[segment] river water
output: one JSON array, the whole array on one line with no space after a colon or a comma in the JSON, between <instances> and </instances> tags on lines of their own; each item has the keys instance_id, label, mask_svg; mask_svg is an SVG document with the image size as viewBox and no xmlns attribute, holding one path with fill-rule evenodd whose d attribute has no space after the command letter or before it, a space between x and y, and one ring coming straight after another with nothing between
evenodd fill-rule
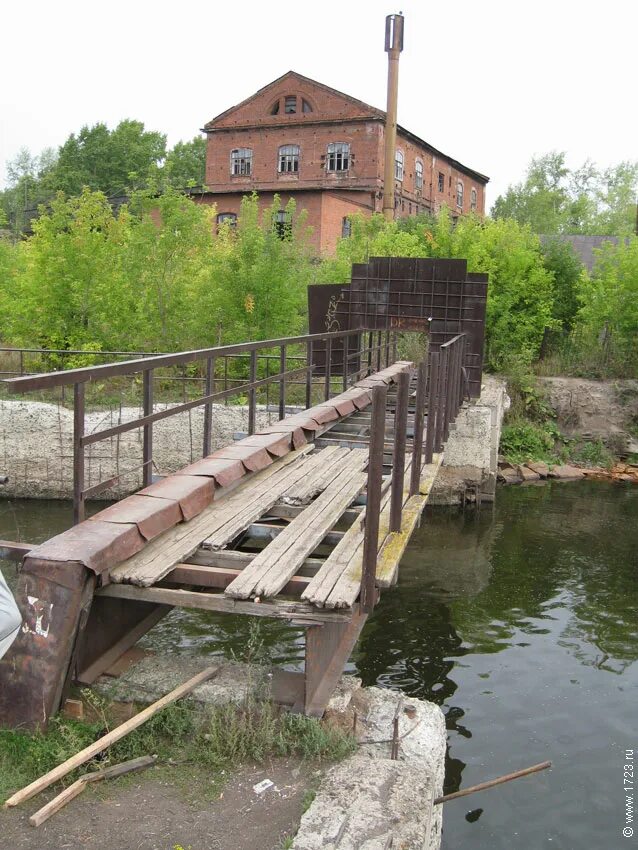
<instances>
[{"instance_id":1,"label":"river water","mask_svg":"<svg viewBox=\"0 0 638 850\"><path fill-rule=\"evenodd\" d=\"M377 684L436 702L445 712L448 731L447 792L549 759L553 769L445 805L443 847L447 850L498 850L506 848L584 850L633 846L621 833L625 826L623 776L626 749L634 749L634 765L638 760L638 488L592 482L499 489L496 505L477 514L433 509L411 543L403 562L398 587L386 592L364 631L349 666L367 684ZM182 611L172 613L145 638L146 645L165 652L242 654L248 636L249 620ZM71 509L61 502L0 502L0 537L38 541L69 525ZM295 668L301 662L301 634L278 623L266 626L265 639L273 660Z\"/></svg>"}]
</instances>

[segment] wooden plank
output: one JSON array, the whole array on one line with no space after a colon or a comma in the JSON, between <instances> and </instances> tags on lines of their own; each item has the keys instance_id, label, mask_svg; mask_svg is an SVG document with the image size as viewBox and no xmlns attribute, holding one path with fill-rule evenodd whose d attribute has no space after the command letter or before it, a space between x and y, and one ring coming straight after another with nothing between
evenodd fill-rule
<instances>
[{"instance_id":1,"label":"wooden plank","mask_svg":"<svg viewBox=\"0 0 638 850\"><path fill-rule=\"evenodd\" d=\"M140 552L110 571L110 581L116 583L130 583L148 587L163 578L173 565L188 558L200 545L203 539L222 522L226 521L229 504L231 514L250 497L246 493L262 492L272 486L272 479L278 480L279 476L287 477L290 471L288 467L299 463L313 447L309 446L296 451L277 461L264 470L241 479L239 486L224 498L214 502L193 520L179 525L161 535L151 542Z\"/></svg>"},{"instance_id":2,"label":"wooden plank","mask_svg":"<svg viewBox=\"0 0 638 850\"><path fill-rule=\"evenodd\" d=\"M109 585L97 591L97 595L109 597L151 602L165 605L225 613L277 618L301 624L312 624L326 622L343 622L350 619L351 611L319 611L314 607L298 602L279 600L267 602L250 602L235 600L221 594L154 587L141 587L122 584L120 585Z\"/></svg>"},{"instance_id":3,"label":"wooden plank","mask_svg":"<svg viewBox=\"0 0 638 850\"><path fill-rule=\"evenodd\" d=\"M165 577L168 582L201 587L224 589L241 573L241 569L209 567L186 564L179 564ZM282 589L283 595L299 596L310 581L310 576L293 575Z\"/></svg>"},{"instance_id":4,"label":"wooden plank","mask_svg":"<svg viewBox=\"0 0 638 850\"><path fill-rule=\"evenodd\" d=\"M351 453L346 464L338 476L310 506L279 533L275 541L265 548L225 591L227 595L240 599L275 596L308 556L320 543L358 493L363 490L366 480L365 474L359 471L366 458L360 454Z\"/></svg>"},{"instance_id":5,"label":"wooden plank","mask_svg":"<svg viewBox=\"0 0 638 850\"><path fill-rule=\"evenodd\" d=\"M214 550L223 548L282 498L289 488L294 486L301 478L312 474L315 469L321 465L320 455L314 455L302 464L297 465L275 481L264 482L262 486L252 489L248 492L243 491L226 503L225 510L219 516L214 528L201 543L202 548Z\"/></svg>"},{"instance_id":6,"label":"wooden plank","mask_svg":"<svg viewBox=\"0 0 638 850\"><path fill-rule=\"evenodd\" d=\"M84 778L80 778L66 788L43 807L33 814L29 819L29 823L35 827L39 826L55 814L66 805L82 793L87 788L87 783Z\"/></svg>"},{"instance_id":7,"label":"wooden plank","mask_svg":"<svg viewBox=\"0 0 638 850\"><path fill-rule=\"evenodd\" d=\"M140 726L166 706L189 694L201 684L216 675L219 667L209 667L204 670L127 721L100 738L96 741L13 795L5 803L3 808L11 808L29 799L44 790L112 745ZM129 588L135 591L139 588Z\"/></svg>"},{"instance_id":8,"label":"wooden plank","mask_svg":"<svg viewBox=\"0 0 638 850\"><path fill-rule=\"evenodd\" d=\"M229 550L222 550L218 552L212 552L200 549L184 563L188 565L197 565L240 570L247 566L258 553ZM310 576L314 575L324 564L324 559L318 558L307 558L300 569L300 574Z\"/></svg>"},{"instance_id":9,"label":"wooden plank","mask_svg":"<svg viewBox=\"0 0 638 850\"><path fill-rule=\"evenodd\" d=\"M262 520L268 519L269 517L282 518L289 520L293 519L305 510L305 506L299 505L275 504L268 512L267 516L262 517ZM359 519L362 510L361 506L354 506L343 513L342 519L350 523Z\"/></svg>"},{"instance_id":10,"label":"wooden plank","mask_svg":"<svg viewBox=\"0 0 638 850\"><path fill-rule=\"evenodd\" d=\"M246 531L246 537L255 540L275 540L281 532L285 530L288 526L283 524L276 524L264 522L257 522L250 525ZM336 546L344 535L343 531L328 531L322 541L323 544Z\"/></svg>"},{"instance_id":11,"label":"wooden plank","mask_svg":"<svg viewBox=\"0 0 638 850\"><path fill-rule=\"evenodd\" d=\"M325 462L318 464L313 473L303 477L300 481L285 494L282 500L285 504L296 505L303 505L309 503L314 496L323 491L334 478L340 473L343 463L349 454L349 448L335 446L322 450L321 455Z\"/></svg>"},{"instance_id":12,"label":"wooden plank","mask_svg":"<svg viewBox=\"0 0 638 850\"><path fill-rule=\"evenodd\" d=\"M405 503L403 510L403 519L400 532L389 533L380 548L377 562L376 583L377 587L384 588L391 587L395 582L399 565L409 541L427 504L431 490L439 470L442 458L439 454L432 464L426 466L420 482L420 493L409 498Z\"/></svg>"},{"instance_id":13,"label":"wooden plank","mask_svg":"<svg viewBox=\"0 0 638 850\"><path fill-rule=\"evenodd\" d=\"M351 607L354 603L359 593L362 565L363 541L361 543L337 580L332 590L325 600L325 607L332 608ZM380 518L380 549L382 548L389 533L390 523L390 502L388 494L385 499ZM409 497L409 486L403 491L406 502ZM411 466L411 455L406 462L406 467ZM441 460L437 458L439 465Z\"/></svg>"}]
</instances>

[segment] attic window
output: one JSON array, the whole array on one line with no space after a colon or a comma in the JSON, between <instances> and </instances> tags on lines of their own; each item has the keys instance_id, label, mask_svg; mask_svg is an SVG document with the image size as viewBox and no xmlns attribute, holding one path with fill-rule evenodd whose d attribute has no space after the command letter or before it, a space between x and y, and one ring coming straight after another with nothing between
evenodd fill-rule
<instances>
[{"instance_id":1,"label":"attic window","mask_svg":"<svg viewBox=\"0 0 638 850\"><path fill-rule=\"evenodd\" d=\"M307 100L303 99L302 100L302 112L305 113L310 113L313 111L311 106Z\"/></svg>"},{"instance_id":2,"label":"attic window","mask_svg":"<svg viewBox=\"0 0 638 850\"><path fill-rule=\"evenodd\" d=\"M271 115L277 115L279 112L280 107L280 103L279 98L272 106L270 112Z\"/></svg>"},{"instance_id":3,"label":"attic window","mask_svg":"<svg viewBox=\"0 0 638 850\"><path fill-rule=\"evenodd\" d=\"M296 113L297 109L297 100L296 96L286 96L284 103L284 110L285 114L292 114Z\"/></svg>"}]
</instances>

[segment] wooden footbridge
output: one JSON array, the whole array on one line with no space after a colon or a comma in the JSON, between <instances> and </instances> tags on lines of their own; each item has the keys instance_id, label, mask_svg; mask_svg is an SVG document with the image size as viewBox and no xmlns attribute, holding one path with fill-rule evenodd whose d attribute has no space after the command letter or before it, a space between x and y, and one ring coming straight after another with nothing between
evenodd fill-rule
<instances>
[{"instance_id":1,"label":"wooden footbridge","mask_svg":"<svg viewBox=\"0 0 638 850\"><path fill-rule=\"evenodd\" d=\"M225 613L282 619L306 630L304 673L273 670L272 695L277 701L310 715L321 716L358 637L381 592L397 581L398 567L409 538L418 524L442 460L446 439L469 388L466 334L452 334L417 364L396 358L396 336L386 330L327 333L154 357L9 380L16 393L72 384L75 403L75 526L35 548L0 541L3 551L22 558L18 600L25 619L20 637L0 664L0 726L41 727L58 708L70 682L93 683L172 608L180 607ZM85 487L85 449L96 441L113 439L133 427L143 431L143 489L84 519L84 502L99 486ZM153 423L198 405L204 406L203 457L174 474L152 481ZM144 409L141 418L90 434L84 434L84 392L87 382L136 373L143 374ZM164 410L153 409L154 371L194 361L204 362L204 396ZM248 395L248 436L211 453L212 402L236 394ZM278 419L259 429L258 392L273 384L279 389ZM248 360L248 378L219 390L219 364L240 356ZM305 387L306 408L287 416L287 395L293 387ZM260 358L270 358L278 351L279 372L262 378Z\"/></svg>"}]
</instances>

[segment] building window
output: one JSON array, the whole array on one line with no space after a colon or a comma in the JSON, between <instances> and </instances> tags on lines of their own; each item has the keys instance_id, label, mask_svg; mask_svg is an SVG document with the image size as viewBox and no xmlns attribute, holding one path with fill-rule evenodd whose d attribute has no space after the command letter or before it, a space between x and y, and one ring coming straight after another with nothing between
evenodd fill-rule
<instances>
[{"instance_id":1,"label":"building window","mask_svg":"<svg viewBox=\"0 0 638 850\"><path fill-rule=\"evenodd\" d=\"M296 96L286 96L284 102L284 110L285 114L292 114L296 113L297 109L297 100Z\"/></svg>"},{"instance_id":2,"label":"building window","mask_svg":"<svg viewBox=\"0 0 638 850\"><path fill-rule=\"evenodd\" d=\"M299 159L300 149L298 145L287 145L279 147L278 168L279 173L297 173L299 170Z\"/></svg>"},{"instance_id":3,"label":"building window","mask_svg":"<svg viewBox=\"0 0 638 850\"><path fill-rule=\"evenodd\" d=\"M418 191L423 189L423 164L421 160L417 159L415 163L415 187Z\"/></svg>"},{"instance_id":4,"label":"building window","mask_svg":"<svg viewBox=\"0 0 638 850\"><path fill-rule=\"evenodd\" d=\"M475 188L472 188L471 193L471 202L470 207L472 211L476 211L477 209L477 192Z\"/></svg>"},{"instance_id":5,"label":"building window","mask_svg":"<svg viewBox=\"0 0 638 850\"><path fill-rule=\"evenodd\" d=\"M229 223L230 227L235 227L237 223L237 214L230 212L225 212L217 215L217 225L219 226L225 223Z\"/></svg>"},{"instance_id":6,"label":"building window","mask_svg":"<svg viewBox=\"0 0 638 850\"><path fill-rule=\"evenodd\" d=\"M278 237L283 240L290 239L292 236L292 224L290 215L284 210L278 210L275 214L273 225L275 231Z\"/></svg>"},{"instance_id":7,"label":"building window","mask_svg":"<svg viewBox=\"0 0 638 850\"><path fill-rule=\"evenodd\" d=\"M395 153L395 179L401 181L403 180L404 170L404 156L402 151L398 150Z\"/></svg>"},{"instance_id":8,"label":"building window","mask_svg":"<svg viewBox=\"0 0 638 850\"><path fill-rule=\"evenodd\" d=\"M464 194L464 187L462 181L458 180L457 184L456 199L456 203L457 207L462 208L463 204Z\"/></svg>"},{"instance_id":9,"label":"building window","mask_svg":"<svg viewBox=\"0 0 638 850\"><path fill-rule=\"evenodd\" d=\"M443 193L444 189L444 175L441 171L438 174L438 191Z\"/></svg>"},{"instance_id":10,"label":"building window","mask_svg":"<svg viewBox=\"0 0 638 850\"><path fill-rule=\"evenodd\" d=\"M272 106L270 112L271 115L277 115L279 112L280 107L280 103L279 98Z\"/></svg>"},{"instance_id":11,"label":"building window","mask_svg":"<svg viewBox=\"0 0 638 850\"><path fill-rule=\"evenodd\" d=\"M231 150L231 176L247 176L251 175L252 169L252 149L244 148Z\"/></svg>"},{"instance_id":12,"label":"building window","mask_svg":"<svg viewBox=\"0 0 638 850\"><path fill-rule=\"evenodd\" d=\"M352 228L352 224L351 220L348 216L344 216L342 220L342 238L347 238L351 236Z\"/></svg>"},{"instance_id":13,"label":"building window","mask_svg":"<svg viewBox=\"0 0 638 850\"><path fill-rule=\"evenodd\" d=\"M309 102L307 100L303 99L302 100L302 112L305 113L310 113L313 111L311 106Z\"/></svg>"},{"instance_id":14,"label":"building window","mask_svg":"<svg viewBox=\"0 0 638 850\"><path fill-rule=\"evenodd\" d=\"M347 171L349 168L350 154L350 147L348 143L329 143L327 150L327 171Z\"/></svg>"}]
</instances>

